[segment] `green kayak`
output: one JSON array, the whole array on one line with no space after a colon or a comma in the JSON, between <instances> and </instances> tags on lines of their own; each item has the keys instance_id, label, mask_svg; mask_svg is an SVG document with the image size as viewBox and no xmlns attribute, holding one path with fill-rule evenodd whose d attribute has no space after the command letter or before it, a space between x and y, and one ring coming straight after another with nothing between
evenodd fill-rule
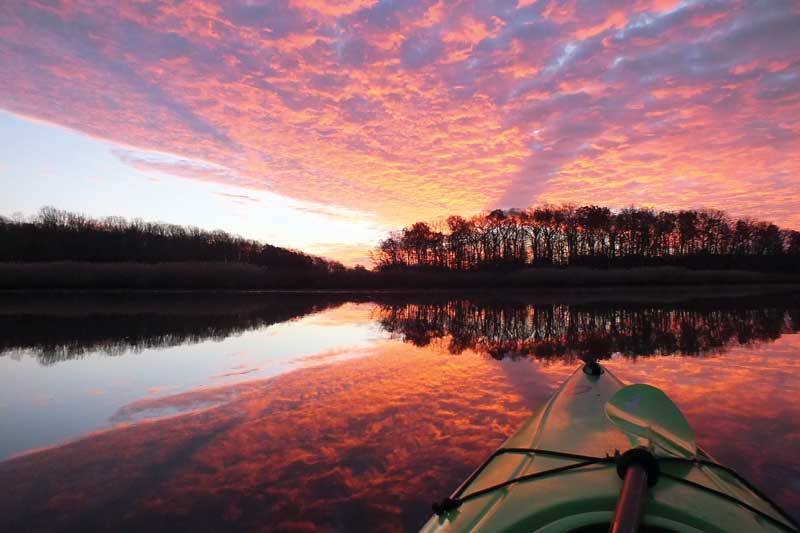
<instances>
[{"instance_id":1,"label":"green kayak","mask_svg":"<svg viewBox=\"0 0 800 533\"><path fill-rule=\"evenodd\" d=\"M481 531L494 532L634 531L725 532L799 531L796 523L774 503L735 472L719 463L695 445L691 429L677 407L658 389L644 385L626 385L598 363L591 362L575 371L546 403L449 497L434 505L435 513L420 531L427 532Z\"/></svg>"}]
</instances>

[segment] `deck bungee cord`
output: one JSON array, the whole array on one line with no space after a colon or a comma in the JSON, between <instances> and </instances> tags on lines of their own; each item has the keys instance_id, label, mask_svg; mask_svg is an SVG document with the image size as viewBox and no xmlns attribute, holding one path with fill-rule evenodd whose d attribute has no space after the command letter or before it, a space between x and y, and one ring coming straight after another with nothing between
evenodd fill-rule
<instances>
[{"instance_id":1,"label":"deck bungee cord","mask_svg":"<svg viewBox=\"0 0 800 533\"><path fill-rule=\"evenodd\" d=\"M456 509L465 502L508 486L594 465L603 464L617 467L624 454L618 454L614 456L596 457L557 451L533 448L500 448L488 457L451 496L432 504L433 511L439 516ZM581 461L576 463L516 477L464 495L465 490L496 457L509 453L546 455L564 459L571 459ZM713 461L672 457L654 458L658 464L665 463L697 465L721 469L754 492L774 509L787 523L782 522L741 500L730 495L698 483L687 480L659 469L659 475L726 499L739 505L789 532L800 532L800 525L775 502L756 488L734 469Z\"/></svg>"}]
</instances>

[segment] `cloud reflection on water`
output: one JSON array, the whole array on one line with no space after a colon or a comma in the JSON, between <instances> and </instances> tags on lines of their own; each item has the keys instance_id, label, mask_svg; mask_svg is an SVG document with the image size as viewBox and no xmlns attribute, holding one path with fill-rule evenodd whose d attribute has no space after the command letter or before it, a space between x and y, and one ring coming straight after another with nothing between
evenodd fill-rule
<instances>
[{"instance_id":1,"label":"cloud reflection on water","mask_svg":"<svg viewBox=\"0 0 800 533\"><path fill-rule=\"evenodd\" d=\"M479 357L454 357L394 342L377 344L369 357L300 370L270 379L238 384L231 400L212 408L100 432L71 443L46 449L0 464L0 478L17 488L0 506L7 527L44 525L56 521L65 529L110 526L121 515L126 527L156 529L165 526L189 527L341 530L344 524L362 524L362 528L400 530L418 527L428 513L430 500L445 494L489 451L507 436L531 410L517 388L537 392L528 402L543 402L570 367L563 366L559 376L537 372L537 366L510 362L518 379L511 385L501 364ZM148 401L148 409L193 404L203 407L226 392L210 388Z\"/></svg>"},{"instance_id":2,"label":"cloud reflection on water","mask_svg":"<svg viewBox=\"0 0 800 533\"><path fill-rule=\"evenodd\" d=\"M218 388L209 388L152 400L150 408L190 404L201 408L184 414L104 431L0 464L0 479L14 490L0 503L5 528L46 526L69 530L124 527L153 530L196 527L296 530L406 530L418 527L427 515L430 501L447 493L536 407L542 404L574 366L561 363L498 362L471 352L457 356L394 342L377 343L369 357L295 371L281 376ZM800 502L793 480L800 466L797 460L800 406L788 400L798 397L797 385L780 387L782 381L800 371L800 336L790 335L757 352L744 348L709 362L676 357L609 362L616 374L628 381L646 381L663 387L687 413L701 444L748 475L789 507ZM770 362L769 374L759 373L765 359ZM216 407L202 408L215 400Z\"/></svg>"},{"instance_id":3,"label":"cloud reflection on water","mask_svg":"<svg viewBox=\"0 0 800 533\"><path fill-rule=\"evenodd\" d=\"M312 317L311 324L363 323L366 316L403 319L394 325L397 338L374 339L367 346L343 346L304 356L308 365L271 377L201 387L171 395L146 396L126 405L113 416L116 427L0 462L0 483L13 488L0 498L0 530L49 529L62 531L128 529L149 531L216 529L354 531L408 531L419 527L429 514L429 502L446 495L489 453L505 439L531 411L542 405L576 365L585 332L605 332L615 350L606 362L623 381L647 382L663 388L687 414L700 444L724 462L736 468L789 509L800 508L800 335L790 333L797 327L792 306L763 307L741 300L719 305L496 306L468 303L414 304L400 301L382 308L349 305ZM533 316L550 317L549 336L539 335L567 348L550 357L490 357L507 353L485 348L526 334L534 339ZM682 332L688 323L704 342L679 345L675 351L647 351L648 339L660 342L673 325ZM402 342L406 326L436 334L420 336L430 342ZM471 339L479 341L451 353L452 337L471 332ZM664 354L680 353L680 346L711 347L696 353L705 357L684 357ZM625 346L631 354L659 353L654 357L623 357L618 349Z\"/></svg>"}]
</instances>

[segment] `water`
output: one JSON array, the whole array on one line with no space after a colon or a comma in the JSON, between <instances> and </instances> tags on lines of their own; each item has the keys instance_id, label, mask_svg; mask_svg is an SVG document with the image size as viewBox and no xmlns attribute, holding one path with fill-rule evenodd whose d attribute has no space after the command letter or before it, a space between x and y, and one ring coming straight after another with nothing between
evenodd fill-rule
<instances>
[{"instance_id":1,"label":"water","mask_svg":"<svg viewBox=\"0 0 800 533\"><path fill-rule=\"evenodd\" d=\"M646 382L664 389L685 413L701 446L743 474L790 511L800 507L800 292L739 289L733 291L552 293L546 294L339 294L216 294L4 295L0 299L0 531L172 530L379 531L415 530L427 519L431 501L447 495L590 355L601 357L617 376L628 382Z\"/></svg>"}]
</instances>

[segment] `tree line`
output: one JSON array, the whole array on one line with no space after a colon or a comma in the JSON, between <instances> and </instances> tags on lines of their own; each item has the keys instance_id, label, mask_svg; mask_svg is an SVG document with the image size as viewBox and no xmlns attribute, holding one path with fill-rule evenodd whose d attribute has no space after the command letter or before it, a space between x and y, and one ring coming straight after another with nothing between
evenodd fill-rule
<instances>
[{"instance_id":1,"label":"tree line","mask_svg":"<svg viewBox=\"0 0 800 533\"><path fill-rule=\"evenodd\" d=\"M381 270L407 267L452 270L472 270L501 267L551 266L616 267L659 266L684 266L692 268L732 268L778 270L794 270L800 265L800 232L782 229L774 224L747 218L735 219L718 210L656 211L652 209L631 207L616 211L598 206L545 205L526 209L495 210L468 218L454 215L436 223L418 222L391 234L379 244L372 254L377 266Z\"/></svg>"},{"instance_id":2,"label":"tree line","mask_svg":"<svg viewBox=\"0 0 800 533\"><path fill-rule=\"evenodd\" d=\"M121 263L208 262L245 263L269 268L327 272L345 270L341 263L233 235L221 230L207 231L196 227L146 221L115 216L96 219L80 214L45 206L34 217L10 219L0 216L0 262L31 262L76 261L96 263Z\"/></svg>"}]
</instances>

